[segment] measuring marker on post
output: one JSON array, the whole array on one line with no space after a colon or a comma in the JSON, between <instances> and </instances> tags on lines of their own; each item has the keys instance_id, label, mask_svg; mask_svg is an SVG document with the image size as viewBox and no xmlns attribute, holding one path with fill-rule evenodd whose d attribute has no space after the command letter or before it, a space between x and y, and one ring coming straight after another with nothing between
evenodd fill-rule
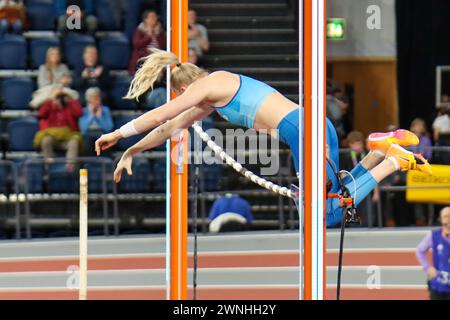
<instances>
[{"instance_id":1,"label":"measuring marker on post","mask_svg":"<svg viewBox=\"0 0 450 320\"><path fill-rule=\"evenodd\" d=\"M87 300L87 273L88 269L87 264L87 256L88 224L88 169L80 169L79 178L80 191L79 216L79 300Z\"/></svg>"}]
</instances>

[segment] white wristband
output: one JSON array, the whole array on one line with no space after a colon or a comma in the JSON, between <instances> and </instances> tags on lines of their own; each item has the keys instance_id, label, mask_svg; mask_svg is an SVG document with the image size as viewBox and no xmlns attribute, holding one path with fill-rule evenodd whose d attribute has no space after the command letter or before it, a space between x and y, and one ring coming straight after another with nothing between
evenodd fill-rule
<instances>
[{"instance_id":1,"label":"white wristband","mask_svg":"<svg viewBox=\"0 0 450 320\"><path fill-rule=\"evenodd\" d=\"M131 121L120 127L119 131L123 137L124 138L126 138L139 134L134 125L134 120Z\"/></svg>"}]
</instances>

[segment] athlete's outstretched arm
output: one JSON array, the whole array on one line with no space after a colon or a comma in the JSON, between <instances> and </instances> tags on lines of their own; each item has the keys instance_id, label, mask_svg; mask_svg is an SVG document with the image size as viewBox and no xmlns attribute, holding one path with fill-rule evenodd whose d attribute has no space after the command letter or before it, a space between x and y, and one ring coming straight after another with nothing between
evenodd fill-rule
<instances>
[{"instance_id":1,"label":"athlete's outstretched arm","mask_svg":"<svg viewBox=\"0 0 450 320\"><path fill-rule=\"evenodd\" d=\"M206 77L197 80L189 86L183 94L158 108L147 112L126 125L122 127L132 128L132 132L129 136L141 133L158 126L168 120L174 118L194 106L198 105L208 97L210 85L208 85L209 79ZM103 135L96 141L95 148L97 155L100 155L101 151L108 149L117 143L124 136L122 128L111 133Z\"/></svg>"},{"instance_id":2,"label":"athlete's outstretched arm","mask_svg":"<svg viewBox=\"0 0 450 320\"><path fill-rule=\"evenodd\" d=\"M125 168L129 176L132 174L131 165L133 156L141 152L155 147L160 145L170 138L173 132L178 129L182 129L190 127L193 123L206 117L215 110L209 108L207 109L196 107L192 107L176 117L159 126L134 145L127 149L122 156L122 157L118 164L114 173L114 179L116 183L120 182L122 172Z\"/></svg>"}]
</instances>

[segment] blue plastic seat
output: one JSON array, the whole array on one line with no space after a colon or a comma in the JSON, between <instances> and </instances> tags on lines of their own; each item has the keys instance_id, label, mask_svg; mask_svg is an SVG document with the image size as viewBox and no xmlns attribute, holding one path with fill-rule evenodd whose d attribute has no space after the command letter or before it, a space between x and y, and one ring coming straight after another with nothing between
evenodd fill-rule
<instances>
[{"instance_id":1,"label":"blue plastic seat","mask_svg":"<svg viewBox=\"0 0 450 320\"><path fill-rule=\"evenodd\" d=\"M103 193L102 176L102 165L98 163L88 163L83 167L89 170L88 188L89 192L94 193ZM111 180L113 170L112 165L105 165L105 171L107 182L106 188L107 192L112 192L112 181L108 181Z\"/></svg>"},{"instance_id":2,"label":"blue plastic seat","mask_svg":"<svg viewBox=\"0 0 450 320\"><path fill-rule=\"evenodd\" d=\"M25 159L21 159L14 161L19 168L19 175L23 177L21 181L28 183L28 191L25 187L24 183L19 183L19 188L20 192L39 193L43 193L44 189L43 185L44 179L44 168L43 164L33 163L28 164L25 168Z\"/></svg>"},{"instance_id":3,"label":"blue plastic seat","mask_svg":"<svg viewBox=\"0 0 450 320\"><path fill-rule=\"evenodd\" d=\"M161 193L165 192L166 188L166 160L165 158L163 159L156 159L153 161L152 170L152 189L154 192Z\"/></svg>"},{"instance_id":4,"label":"blue plastic seat","mask_svg":"<svg viewBox=\"0 0 450 320\"><path fill-rule=\"evenodd\" d=\"M127 38L124 36L114 36L103 38L100 42L100 52L101 60L104 65L110 69L127 69L129 64L130 56L130 45Z\"/></svg>"},{"instance_id":5,"label":"blue plastic seat","mask_svg":"<svg viewBox=\"0 0 450 320\"><path fill-rule=\"evenodd\" d=\"M23 119L14 120L8 123L7 127L7 131L9 138L9 151L17 151L19 152L34 151L33 144L34 137L36 133L39 129L38 120L31 118Z\"/></svg>"},{"instance_id":6,"label":"blue plastic seat","mask_svg":"<svg viewBox=\"0 0 450 320\"><path fill-rule=\"evenodd\" d=\"M148 159L141 157L134 157L132 167L133 175L129 177L125 170L123 173L121 181L119 185L119 192L124 193L150 193L151 178L150 165Z\"/></svg>"},{"instance_id":7,"label":"blue plastic seat","mask_svg":"<svg viewBox=\"0 0 450 320\"><path fill-rule=\"evenodd\" d=\"M64 52L66 59L67 63L70 68L81 69L83 65L83 52L86 46L91 45L95 45L95 39L91 36L87 35L71 34L65 38L64 45Z\"/></svg>"},{"instance_id":8,"label":"blue plastic seat","mask_svg":"<svg viewBox=\"0 0 450 320\"><path fill-rule=\"evenodd\" d=\"M60 41L56 38L47 38L33 39L30 44L31 58L31 67L37 69L40 65L45 64L47 51L49 47L60 47Z\"/></svg>"},{"instance_id":9,"label":"blue plastic seat","mask_svg":"<svg viewBox=\"0 0 450 320\"><path fill-rule=\"evenodd\" d=\"M0 39L0 68L5 69L26 69L27 49L27 45L25 40L22 36L16 35L6 35Z\"/></svg>"},{"instance_id":10,"label":"blue plastic seat","mask_svg":"<svg viewBox=\"0 0 450 320\"><path fill-rule=\"evenodd\" d=\"M0 164L0 193L5 194L7 191L8 171L7 166Z\"/></svg>"},{"instance_id":11,"label":"blue plastic seat","mask_svg":"<svg viewBox=\"0 0 450 320\"><path fill-rule=\"evenodd\" d=\"M30 30L53 30L55 26L55 17L53 1L44 1L42 0L38 1L28 1L26 5L27 13L29 20L30 26Z\"/></svg>"},{"instance_id":12,"label":"blue plastic seat","mask_svg":"<svg viewBox=\"0 0 450 320\"><path fill-rule=\"evenodd\" d=\"M218 181L220 181L222 176L222 166L218 164L213 164L215 165L203 165L202 170L203 171L204 185L205 191L209 191L211 192L220 190L220 185L219 187Z\"/></svg>"},{"instance_id":13,"label":"blue plastic seat","mask_svg":"<svg viewBox=\"0 0 450 320\"><path fill-rule=\"evenodd\" d=\"M101 30L110 31L119 30L120 28L118 22L114 19L114 15L112 10L110 1L108 0L97 0L96 3L96 16L98 20L99 28Z\"/></svg>"},{"instance_id":14,"label":"blue plastic seat","mask_svg":"<svg viewBox=\"0 0 450 320\"><path fill-rule=\"evenodd\" d=\"M131 110L136 108L136 102L133 100L128 100L122 99L128 91L131 80L129 77L117 77L114 82L111 88L110 95L113 103L114 109L119 110Z\"/></svg>"},{"instance_id":15,"label":"blue plastic seat","mask_svg":"<svg viewBox=\"0 0 450 320\"><path fill-rule=\"evenodd\" d=\"M1 93L4 100L4 108L7 109L14 110L27 109L32 97L34 86L33 82L31 78L25 78L19 77L17 78L12 78L4 80L1 85Z\"/></svg>"},{"instance_id":16,"label":"blue plastic seat","mask_svg":"<svg viewBox=\"0 0 450 320\"><path fill-rule=\"evenodd\" d=\"M66 171L66 163L56 163L49 166L48 171L49 175L48 184L48 189L49 193L79 193L79 180L75 171L70 173Z\"/></svg>"}]
</instances>

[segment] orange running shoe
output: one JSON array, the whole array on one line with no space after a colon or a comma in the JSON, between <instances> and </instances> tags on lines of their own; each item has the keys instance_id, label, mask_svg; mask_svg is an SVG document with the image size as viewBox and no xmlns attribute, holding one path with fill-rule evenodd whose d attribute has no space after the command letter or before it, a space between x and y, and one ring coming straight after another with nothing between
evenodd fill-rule
<instances>
[{"instance_id":1,"label":"orange running shoe","mask_svg":"<svg viewBox=\"0 0 450 320\"><path fill-rule=\"evenodd\" d=\"M395 131L386 133L373 133L369 135L368 142L369 149L372 151L379 151L385 154L389 149L392 144L396 144L402 146L411 146L419 144L419 138L415 134L410 131L401 129Z\"/></svg>"},{"instance_id":2,"label":"orange running shoe","mask_svg":"<svg viewBox=\"0 0 450 320\"><path fill-rule=\"evenodd\" d=\"M431 166L428 162L423 156L419 154L415 154L407 150L396 144L392 144L386 154L386 158L391 160L395 165L397 170L405 171L412 170L416 170L432 176L432 170Z\"/></svg>"}]
</instances>

